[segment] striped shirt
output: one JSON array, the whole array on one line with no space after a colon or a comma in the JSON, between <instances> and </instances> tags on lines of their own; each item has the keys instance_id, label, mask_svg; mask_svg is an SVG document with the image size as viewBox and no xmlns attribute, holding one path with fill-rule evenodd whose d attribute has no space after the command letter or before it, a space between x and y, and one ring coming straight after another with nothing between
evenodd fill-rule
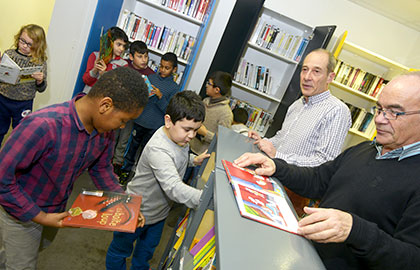
<instances>
[{"instance_id":1,"label":"striped shirt","mask_svg":"<svg viewBox=\"0 0 420 270\"><path fill-rule=\"evenodd\" d=\"M20 124L16 127L0 152L0 173L2 177L0 181L0 203L7 212L16 218L24 222L32 219L42 211L49 213L62 212L70 195L75 180L87 169L96 187L102 190L122 191L112 170L111 160L113 153L113 132L98 133L95 129L90 135L85 129L76 112L75 101L84 95L79 93L73 100L45 108L31 114L23 119Z\"/></svg>"},{"instance_id":2,"label":"striped shirt","mask_svg":"<svg viewBox=\"0 0 420 270\"><path fill-rule=\"evenodd\" d=\"M382 155L381 153L382 153L383 146L377 143L375 138L372 142L372 143L375 147L377 151L376 159L392 159L397 158L399 162L400 161L406 158L420 154L420 142L418 142L407 145L401 147L388 152Z\"/></svg>"},{"instance_id":3,"label":"striped shirt","mask_svg":"<svg viewBox=\"0 0 420 270\"><path fill-rule=\"evenodd\" d=\"M309 97L307 102L303 97L295 101L289 108L281 130L278 131L274 137L268 139L274 146L277 150L275 157L285 160L287 163L301 166L314 167L333 159L340 154L344 140L351 125L351 119L350 112L347 106L328 91L326 91L317 95Z\"/></svg>"}]
</instances>

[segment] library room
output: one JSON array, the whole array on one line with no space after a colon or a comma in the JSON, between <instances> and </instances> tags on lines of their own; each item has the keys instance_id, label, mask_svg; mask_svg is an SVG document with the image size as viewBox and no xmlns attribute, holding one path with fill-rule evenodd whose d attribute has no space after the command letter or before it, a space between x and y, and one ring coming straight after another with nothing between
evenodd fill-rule
<instances>
[{"instance_id":1,"label":"library room","mask_svg":"<svg viewBox=\"0 0 420 270\"><path fill-rule=\"evenodd\" d=\"M0 25L0 217L0 269L66 270L127 269L179 270L370 269L420 269L420 168L420 0L383 1L377 0L129 0L27 0L4 2Z\"/></svg>"}]
</instances>

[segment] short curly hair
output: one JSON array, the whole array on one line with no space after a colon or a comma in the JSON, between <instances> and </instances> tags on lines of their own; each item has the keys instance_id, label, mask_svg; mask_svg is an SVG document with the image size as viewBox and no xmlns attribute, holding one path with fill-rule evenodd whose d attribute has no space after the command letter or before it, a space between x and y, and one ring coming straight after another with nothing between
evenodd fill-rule
<instances>
[{"instance_id":1,"label":"short curly hair","mask_svg":"<svg viewBox=\"0 0 420 270\"><path fill-rule=\"evenodd\" d=\"M116 109L126 112L132 112L141 108L145 107L148 101L148 89L146 84L140 73L139 73L133 69L126 67L119 67L115 69L105 72L92 87L88 95L90 98L98 98L109 97L111 98Z\"/></svg>"}]
</instances>

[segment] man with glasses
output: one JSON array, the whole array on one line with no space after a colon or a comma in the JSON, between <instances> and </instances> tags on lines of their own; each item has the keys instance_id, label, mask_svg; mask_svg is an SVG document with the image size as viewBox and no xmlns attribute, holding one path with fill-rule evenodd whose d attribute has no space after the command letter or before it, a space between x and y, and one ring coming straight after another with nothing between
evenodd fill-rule
<instances>
[{"instance_id":1,"label":"man with glasses","mask_svg":"<svg viewBox=\"0 0 420 270\"><path fill-rule=\"evenodd\" d=\"M379 97L375 111L375 120L377 135L373 142L364 142L348 149L335 159L320 166L312 168L292 166L279 159L271 159L260 154L245 154L235 161L240 167L252 164L262 165L256 172L263 175L271 175L276 177L286 186L299 194L313 198L321 198L320 208L304 208L308 216L300 220L298 233L315 242L315 246L328 269L418 269L420 264L420 90L420 72L413 72L396 78L386 85Z\"/></svg>"}]
</instances>

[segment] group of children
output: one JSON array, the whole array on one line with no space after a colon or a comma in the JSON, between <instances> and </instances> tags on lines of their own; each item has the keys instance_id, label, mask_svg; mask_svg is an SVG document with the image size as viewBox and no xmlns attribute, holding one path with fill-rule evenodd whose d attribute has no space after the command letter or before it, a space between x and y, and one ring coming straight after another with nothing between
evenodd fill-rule
<instances>
[{"instance_id":1,"label":"group of children","mask_svg":"<svg viewBox=\"0 0 420 270\"><path fill-rule=\"evenodd\" d=\"M3 114L4 119L12 119L14 129L0 152L0 173L2 177L0 189L0 267L35 269L38 249L45 248L54 237L57 228L62 227L62 219L69 215L64 210L75 180L87 169L97 189L123 192L114 171L120 174L120 184L127 184L126 192L143 196L139 226L134 234L116 232L107 253L106 262L107 269L125 269L126 258L132 256L132 268L137 269L149 269L148 263L161 237L164 222L170 209L170 200L195 208L198 204L202 192L184 183L182 178L188 166L200 165L209 155L206 150L219 125L231 127L233 121L247 122L246 110L236 110L234 116L228 104L232 80L230 74L218 71L209 76L206 86L206 93L209 97L203 100L193 91L180 91L171 74L177 70L177 56L170 52L162 56L158 73L154 73L148 66L148 49L142 41L136 41L130 44L128 61L120 58L128 43L127 35L116 26L109 30L113 40L113 58L106 64L96 51L90 55L83 79L87 85L85 93L80 93L70 101L50 106L30 114L24 118ZM30 84L12 86L0 82L0 110L10 110L11 106L32 110L32 103L36 91L43 92L46 86L45 36L40 26L31 25L22 27L16 38L16 49L4 52L15 58L22 58L28 63L42 63L45 70L33 75L35 81ZM129 174L136 160L136 154L139 147L143 152L136 167L133 179L127 183ZM142 75L148 76L153 88L150 93ZM39 35L40 28L43 35ZM133 251L134 240L136 245Z\"/></svg>"}]
</instances>

